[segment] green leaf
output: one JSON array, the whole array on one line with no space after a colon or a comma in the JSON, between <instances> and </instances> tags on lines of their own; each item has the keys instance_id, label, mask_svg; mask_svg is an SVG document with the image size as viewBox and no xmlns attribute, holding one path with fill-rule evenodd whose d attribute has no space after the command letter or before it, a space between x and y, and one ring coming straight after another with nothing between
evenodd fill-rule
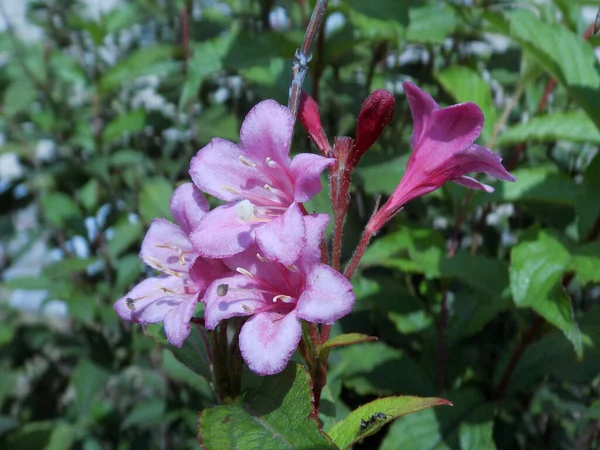
<instances>
[{"instance_id":1,"label":"green leaf","mask_svg":"<svg viewBox=\"0 0 600 450\"><path fill-rule=\"evenodd\" d=\"M454 10L443 4L439 5L414 8L409 9L409 15L410 19L407 31L407 39L409 42L443 44L448 35L456 28L457 22Z\"/></svg>"},{"instance_id":2,"label":"green leaf","mask_svg":"<svg viewBox=\"0 0 600 450\"><path fill-rule=\"evenodd\" d=\"M110 68L100 79L100 88L105 93L122 87L122 85L130 82L141 76L148 75L161 75L172 72L178 69L180 64L171 60L173 53L173 47L168 45L152 45L154 46L140 48Z\"/></svg>"},{"instance_id":3,"label":"green leaf","mask_svg":"<svg viewBox=\"0 0 600 450\"><path fill-rule=\"evenodd\" d=\"M574 205L574 204L581 188L575 183L571 177L557 173L556 167L546 166L529 168L512 171L512 174L517 178L517 182L513 183L498 183L494 192L481 197L481 201L490 202L535 202L546 203L554 205Z\"/></svg>"},{"instance_id":4,"label":"green leaf","mask_svg":"<svg viewBox=\"0 0 600 450\"><path fill-rule=\"evenodd\" d=\"M148 223L155 218L171 218L171 213L169 207L169 202L174 190L173 186L165 178L154 178L146 181L143 185L140 194L139 207L140 213L146 223Z\"/></svg>"},{"instance_id":5,"label":"green leaf","mask_svg":"<svg viewBox=\"0 0 600 450\"><path fill-rule=\"evenodd\" d=\"M591 45L563 25L544 23L531 12L523 9L517 9L505 15L506 23L501 24L501 28L512 38L566 88L569 93L583 108L593 122L600 128L600 75L599 65Z\"/></svg>"},{"instance_id":6,"label":"green leaf","mask_svg":"<svg viewBox=\"0 0 600 450\"><path fill-rule=\"evenodd\" d=\"M427 409L417 414L413 414L402 417L392 424L379 449L383 450L411 449L428 450L496 450L492 435L493 425L493 405L486 404L484 398L476 389L468 389L452 392L447 395L455 407L445 408Z\"/></svg>"},{"instance_id":7,"label":"green leaf","mask_svg":"<svg viewBox=\"0 0 600 450\"><path fill-rule=\"evenodd\" d=\"M139 223L135 223L121 222L114 227L114 234L108 242L107 247L109 255L113 258L120 256L124 252L132 245L140 240L143 232L142 225Z\"/></svg>"},{"instance_id":8,"label":"green leaf","mask_svg":"<svg viewBox=\"0 0 600 450\"><path fill-rule=\"evenodd\" d=\"M558 140L562 140L585 143L600 143L600 131L584 112L580 111L571 111L567 112L557 112L544 116L535 117L525 123L512 126L505 130L500 136L498 140L498 145L503 146L517 143L530 141L537 142L554 142Z\"/></svg>"},{"instance_id":9,"label":"green leaf","mask_svg":"<svg viewBox=\"0 0 600 450\"><path fill-rule=\"evenodd\" d=\"M346 449L359 440L376 432L384 425L402 416L413 413L436 406L445 405L453 406L451 402L440 398L424 398L408 396L403 396L399 397L391 397L379 399L362 406L352 412L344 419L335 424L330 430L328 434L337 446L341 449Z\"/></svg>"},{"instance_id":10,"label":"green leaf","mask_svg":"<svg viewBox=\"0 0 600 450\"><path fill-rule=\"evenodd\" d=\"M56 423L50 437L48 444L44 448L44 450L67 450L71 448L76 439L77 429L69 423L61 420Z\"/></svg>"},{"instance_id":11,"label":"green leaf","mask_svg":"<svg viewBox=\"0 0 600 450\"><path fill-rule=\"evenodd\" d=\"M3 101L3 114L10 118L18 113L27 110L36 99L37 95L36 90L27 77L23 77L14 81L4 90Z\"/></svg>"},{"instance_id":12,"label":"green leaf","mask_svg":"<svg viewBox=\"0 0 600 450\"><path fill-rule=\"evenodd\" d=\"M93 396L105 385L108 380L110 375L108 371L94 363L85 359L80 361L74 369L71 381L76 393L76 403L78 407L80 415L86 416L88 412L89 406Z\"/></svg>"},{"instance_id":13,"label":"green leaf","mask_svg":"<svg viewBox=\"0 0 600 450\"><path fill-rule=\"evenodd\" d=\"M358 333L349 333L336 336L324 343L319 347L319 353L327 352L328 353L331 348L337 347L341 347L359 343L364 342L374 341L378 339L377 337ZM326 360L326 355L322 357Z\"/></svg>"},{"instance_id":14,"label":"green leaf","mask_svg":"<svg viewBox=\"0 0 600 450\"><path fill-rule=\"evenodd\" d=\"M162 360L162 366L166 374L173 380L181 382L186 384L200 393L206 398L210 399L212 402L216 402L213 392L207 380L194 372L178 360L172 352L164 348L163 347Z\"/></svg>"},{"instance_id":15,"label":"green leaf","mask_svg":"<svg viewBox=\"0 0 600 450\"><path fill-rule=\"evenodd\" d=\"M398 185L401 179L404 174L409 156L409 153L386 162L357 168L356 172L360 178L360 183L362 187L367 194L375 195L380 194L391 195Z\"/></svg>"},{"instance_id":16,"label":"green leaf","mask_svg":"<svg viewBox=\"0 0 600 450\"><path fill-rule=\"evenodd\" d=\"M146 123L146 118L145 111L141 109L130 111L125 114L118 116L107 124L102 133L103 144L109 145L129 135L141 132L143 130Z\"/></svg>"},{"instance_id":17,"label":"green leaf","mask_svg":"<svg viewBox=\"0 0 600 450\"><path fill-rule=\"evenodd\" d=\"M577 213L578 223L579 240L584 241L589 237L600 215L600 203L598 200L598 192L600 192L600 154L598 152L585 171L583 182L577 195L575 201L575 208Z\"/></svg>"},{"instance_id":18,"label":"green leaf","mask_svg":"<svg viewBox=\"0 0 600 450\"><path fill-rule=\"evenodd\" d=\"M191 325L190 335L185 340L181 348L176 347L168 342L164 333L162 324L153 324L145 327L145 334L151 337L164 348L170 351L178 360L195 373L209 380L212 379L210 360L208 356L206 345L204 340L196 326ZM202 332L206 333L204 328Z\"/></svg>"},{"instance_id":19,"label":"green leaf","mask_svg":"<svg viewBox=\"0 0 600 450\"><path fill-rule=\"evenodd\" d=\"M41 202L44 214L48 221L55 227L63 227L73 220L79 219L81 214L77 205L71 197L61 192L53 192L42 197Z\"/></svg>"},{"instance_id":20,"label":"green leaf","mask_svg":"<svg viewBox=\"0 0 600 450\"><path fill-rule=\"evenodd\" d=\"M332 351L332 358L339 360L342 382L348 387L355 390L359 395L375 394L380 396L406 393L427 396L435 392L434 384L429 372L418 364L401 350L392 348L381 342L374 342L370 343L358 344Z\"/></svg>"},{"instance_id":21,"label":"green leaf","mask_svg":"<svg viewBox=\"0 0 600 450\"><path fill-rule=\"evenodd\" d=\"M595 241L595 242L582 246L574 250L572 259L567 269L569 271L575 272L576 277L582 284L593 283L600 283L600 241Z\"/></svg>"},{"instance_id":22,"label":"green leaf","mask_svg":"<svg viewBox=\"0 0 600 450\"><path fill-rule=\"evenodd\" d=\"M437 78L447 92L459 103L470 102L476 103L483 111L485 118L484 127L482 133L482 137L485 144L489 144L497 119L490 86L485 82L480 73L470 68L463 66L452 66L437 74Z\"/></svg>"},{"instance_id":23,"label":"green leaf","mask_svg":"<svg viewBox=\"0 0 600 450\"><path fill-rule=\"evenodd\" d=\"M77 193L80 202L88 212L95 212L96 208L97 208L100 194L100 184L98 180L92 177Z\"/></svg>"},{"instance_id":24,"label":"green leaf","mask_svg":"<svg viewBox=\"0 0 600 450\"><path fill-rule=\"evenodd\" d=\"M258 386L249 390L245 393L243 402L207 408L201 413L198 423L198 434L201 445L206 448L224 449L235 448L267 448L271 450L304 448L309 449L332 449L336 448L319 428L317 421L312 417L313 409L309 374L300 364L290 364L283 372L277 375L261 378Z\"/></svg>"},{"instance_id":25,"label":"green leaf","mask_svg":"<svg viewBox=\"0 0 600 450\"><path fill-rule=\"evenodd\" d=\"M440 273L444 276L460 280L475 290L482 293L491 298L502 296L503 291L509 286L508 266L504 261L482 255L472 255L467 252L462 251L457 253L451 258L446 258L441 261L440 268Z\"/></svg>"},{"instance_id":26,"label":"green leaf","mask_svg":"<svg viewBox=\"0 0 600 450\"><path fill-rule=\"evenodd\" d=\"M158 398L150 398L136 404L132 411L126 416L121 425L122 429L126 429L135 426L145 429L149 429L164 422L166 403L164 399Z\"/></svg>"},{"instance_id":27,"label":"green leaf","mask_svg":"<svg viewBox=\"0 0 600 450\"><path fill-rule=\"evenodd\" d=\"M229 111L222 105L214 105L203 112L198 119L197 123L198 127L198 140L201 142L208 142L217 135L220 138L229 140L233 142L238 142L240 138L240 129L239 122L236 116Z\"/></svg>"},{"instance_id":28,"label":"green leaf","mask_svg":"<svg viewBox=\"0 0 600 450\"><path fill-rule=\"evenodd\" d=\"M224 50L223 45L220 45L219 41L208 41L192 45L192 57L189 62L187 76L179 101L179 108L182 109L190 102L194 100L202 83L209 75L214 74L222 69L221 59L223 58Z\"/></svg>"},{"instance_id":29,"label":"green leaf","mask_svg":"<svg viewBox=\"0 0 600 450\"><path fill-rule=\"evenodd\" d=\"M572 343L578 356L582 356L583 349L580 331L574 317L571 302L562 289L561 280L571 261L571 254L557 239L543 231L534 231L524 236L525 240L513 248L511 254L510 283L514 302L519 307L530 307L552 324L559 328Z\"/></svg>"}]
</instances>

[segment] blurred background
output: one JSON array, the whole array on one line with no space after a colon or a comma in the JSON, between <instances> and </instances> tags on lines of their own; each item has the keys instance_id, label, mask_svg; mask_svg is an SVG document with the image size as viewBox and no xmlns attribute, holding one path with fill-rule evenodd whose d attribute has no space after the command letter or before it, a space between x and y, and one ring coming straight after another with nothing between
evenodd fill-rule
<instances>
[{"instance_id":1,"label":"blurred background","mask_svg":"<svg viewBox=\"0 0 600 450\"><path fill-rule=\"evenodd\" d=\"M600 247L598 243L600 204L600 104L599 37L591 35L599 0L331 0L324 27L316 41L305 89L317 100L328 136L352 135L362 100L376 87L393 91L397 104L395 118L363 160L354 178L353 205L346 226L344 254L348 259L378 196L390 195L402 175L410 150L411 117L400 84L411 79L443 105L476 100L487 117L480 142L500 153L519 182L501 185L490 195L451 185L409 204L372 245L354 282L358 298L354 312L335 326L335 332L361 332L378 336L380 341L332 351L327 397L335 418L379 396L407 394L450 397L456 407L425 411L398 420L355 448L410 449L600 449ZM0 449L197 449L196 414L215 402L208 380L183 364L164 346L160 328L144 330L118 320L111 304L151 270L141 264L137 253L151 218L169 217L168 200L177 183L188 180L189 159L214 136L238 142L241 120L255 103L270 97L286 105L294 50L300 45L314 1L305 0L0 0ZM297 152L316 151L298 126L293 149ZM308 208L327 213L327 189Z\"/></svg>"}]
</instances>

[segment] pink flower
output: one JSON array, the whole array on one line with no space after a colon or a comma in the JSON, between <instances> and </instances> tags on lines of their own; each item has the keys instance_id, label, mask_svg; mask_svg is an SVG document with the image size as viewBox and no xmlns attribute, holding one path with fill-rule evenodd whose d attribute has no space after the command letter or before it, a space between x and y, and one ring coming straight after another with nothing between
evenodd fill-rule
<instances>
[{"instance_id":1,"label":"pink flower","mask_svg":"<svg viewBox=\"0 0 600 450\"><path fill-rule=\"evenodd\" d=\"M115 310L121 319L131 322L145 324L163 322L168 342L180 348L190 331L189 323L201 295L212 280L223 274L228 269L219 261L211 261L201 258L194 252L188 236L209 209L208 203L199 191L189 182L175 190L170 203L171 212L179 226L164 219L153 220L142 244L140 257L149 266L161 272L162 276L149 278L141 282L114 304Z\"/></svg>"},{"instance_id":2,"label":"pink flower","mask_svg":"<svg viewBox=\"0 0 600 450\"><path fill-rule=\"evenodd\" d=\"M503 181L515 181L515 179L501 164L501 157L490 150L474 143L480 134L484 123L484 116L480 108L475 103L465 103L442 108L426 93L413 84L408 82L403 85L410 106L414 124L413 132L410 143L413 151L409 159L405 173L400 183L387 201L370 220L367 228L373 235L409 201L434 190L451 181L469 188L492 192L493 188L465 175L471 172L482 172Z\"/></svg>"},{"instance_id":3,"label":"pink flower","mask_svg":"<svg viewBox=\"0 0 600 450\"><path fill-rule=\"evenodd\" d=\"M256 242L265 256L286 264L292 264L298 257L305 242L305 228L300 204L309 200L321 190L320 175L324 168L334 163L335 160L312 154L300 154L290 160L289 153L294 123L292 115L288 109L272 100L266 100L256 105L247 115L242 125L240 134L241 146L216 137L191 160L190 174L193 181L201 190L227 202L208 213L190 237L195 249L202 256L208 258L225 258L240 253Z\"/></svg>"},{"instance_id":4,"label":"pink flower","mask_svg":"<svg viewBox=\"0 0 600 450\"><path fill-rule=\"evenodd\" d=\"M283 370L298 345L302 335L301 319L312 322L330 324L350 312L354 302L352 286L347 279L329 266L319 263L321 240L328 221L328 215L306 215L306 243L299 258L294 265L288 266L265 258L258 253L256 245L224 262L237 273L216 280L209 286L203 299L206 305L205 322L207 329L214 329L221 320L236 316L251 316L241 329L239 340L241 354L251 370L261 375L275 374Z\"/></svg>"}]
</instances>

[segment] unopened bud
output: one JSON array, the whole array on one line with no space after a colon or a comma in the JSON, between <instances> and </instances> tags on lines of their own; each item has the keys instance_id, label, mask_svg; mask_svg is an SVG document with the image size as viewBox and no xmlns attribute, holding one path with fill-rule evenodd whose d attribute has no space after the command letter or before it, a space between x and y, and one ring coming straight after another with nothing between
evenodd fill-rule
<instances>
[{"instance_id":1,"label":"unopened bud","mask_svg":"<svg viewBox=\"0 0 600 450\"><path fill-rule=\"evenodd\" d=\"M354 165L358 164L359 160L368 148L370 148L379 137L384 129L392 120L395 108L395 100L393 94L385 90L379 89L372 92L364 101L357 120L356 135L354 147L355 147L352 160Z\"/></svg>"},{"instance_id":2,"label":"unopened bud","mask_svg":"<svg viewBox=\"0 0 600 450\"><path fill-rule=\"evenodd\" d=\"M330 146L322 126L318 109L318 106L314 99L304 91L301 91L298 113L298 118L307 131L310 138L323 154L328 155L330 148Z\"/></svg>"}]
</instances>

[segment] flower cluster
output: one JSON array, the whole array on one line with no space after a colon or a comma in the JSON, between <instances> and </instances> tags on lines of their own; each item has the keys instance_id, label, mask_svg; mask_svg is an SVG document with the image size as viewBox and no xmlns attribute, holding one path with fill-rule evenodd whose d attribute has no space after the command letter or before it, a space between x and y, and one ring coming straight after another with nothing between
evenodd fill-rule
<instances>
[{"instance_id":1,"label":"flower cluster","mask_svg":"<svg viewBox=\"0 0 600 450\"><path fill-rule=\"evenodd\" d=\"M321 171L335 163L334 159L312 154L300 154L291 159L289 153L294 124L290 110L268 99L256 105L248 114L242 125L239 146L223 139L214 139L191 160L190 174L194 184L187 183L176 190L171 201L171 212L179 226L162 219L154 219L142 245L141 258L145 263L161 272L162 276L144 280L116 302L115 309L122 319L143 324L163 322L168 341L180 347L190 331L189 323L199 300L205 304L204 322L207 329L214 329L221 320L237 316L251 316L242 327L239 338L241 354L250 368L261 375L282 371L299 343L302 333L300 319L328 325L351 311L354 301L351 283L338 272L321 262L321 245L329 217L323 214L308 214L302 205L321 190ZM211 211L202 191L225 202Z\"/></svg>"},{"instance_id":2,"label":"flower cluster","mask_svg":"<svg viewBox=\"0 0 600 450\"><path fill-rule=\"evenodd\" d=\"M305 94L301 101L298 117L323 155L300 153L291 160L289 151L295 122L290 111L272 100L262 101L251 110L241 126L240 146L216 137L191 159L190 172L193 183L182 184L173 194L170 207L177 225L161 218L153 221L142 244L141 259L162 274L143 281L115 303L115 311L124 320L144 324L163 322L168 342L180 347L190 332L190 324L198 302L204 302L204 325L209 330L215 329L221 321L237 316L247 317L239 333L239 350L250 369L261 375L273 374L283 370L302 338L302 321L329 325L351 311L355 299L349 280L363 253L357 252L344 276L338 272L342 225L348 205L350 176L364 153L373 145L393 116L395 101L391 92L377 90L365 100L357 121L356 138L337 137L332 148L322 127L316 102ZM479 106L469 103L442 108L427 94L409 82L404 87L413 117L412 153L404 176L388 201L372 216L365 229L364 251L369 239L409 201L438 188L449 181L490 192L493 188L465 175L470 172L483 172L501 180L514 181L495 153L474 143L481 131L484 118ZM308 213L303 205L321 190L321 173L328 168L330 173L330 192L335 218L332 266L327 265L328 256L323 254L325 229L329 221L329 215ZM203 193L219 198L223 203L211 210Z\"/></svg>"}]
</instances>

